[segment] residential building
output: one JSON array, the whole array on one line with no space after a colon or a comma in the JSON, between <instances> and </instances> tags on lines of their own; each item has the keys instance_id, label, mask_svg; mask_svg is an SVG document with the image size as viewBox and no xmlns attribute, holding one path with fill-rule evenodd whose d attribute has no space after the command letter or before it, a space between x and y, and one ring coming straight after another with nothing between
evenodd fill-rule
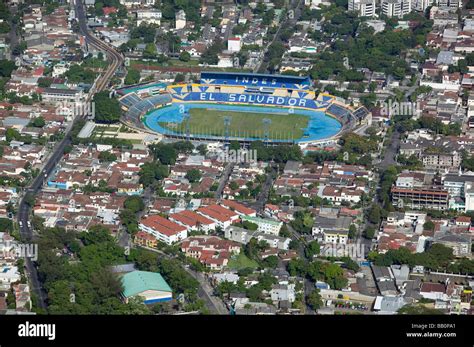
<instances>
[{"instance_id":1,"label":"residential building","mask_svg":"<svg viewBox=\"0 0 474 347\"><path fill-rule=\"evenodd\" d=\"M186 26L186 15L184 10L181 10L176 13L175 22L175 27L177 30L182 29L184 29Z\"/></svg>"},{"instance_id":2,"label":"residential building","mask_svg":"<svg viewBox=\"0 0 474 347\"><path fill-rule=\"evenodd\" d=\"M467 234L452 234L448 233L450 234L441 235L435 238L433 241L434 244L441 244L452 249L453 249L453 254L457 257L471 256L472 239L471 235Z\"/></svg>"},{"instance_id":3,"label":"residential building","mask_svg":"<svg viewBox=\"0 0 474 347\"><path fill-rule=\"evenodd\" d=\"M160 10L152 9L141 9L136 11L137 25L138 26L139 26L143 23L150 24L155 24L160 25L161 23L162 13Z\"/></svg>"},{"instance_id":4,"label":"residential building","mask_svg":"<svg viewBox=\"0 0 474 347\"><path fill-rule=\"evenodd\" d=\"M420 209L447 210L449 206L449 193L439 188L426 187L416 188L403 188L394 186L391 190L392 198L392 203L396 206L404 206L405 208Z\"/></svg>"},{"instance_id":5,"label":"residential building","mask_svg":"<svg viewBox=\"0 0 474 347\"><path fill-rule=\"evenodd\" d=\"M348 10L357 12L359 16L364 17L374 17L376 14L376 4L375 0L349 0L348 3Z\"/></svg>"},{"instance_id":6,"label":"residential building","mask_svg":"<svg viewBox=\"0 0 474 347\"><path fill-rule=\"evenodd\" d=\"M182 242L181 247L181 251L185 253L188 256L199 260L204 265L212 270L221 270L226 267L232 255L240 253L240 245L236 242L222 239L215 236L193 236Z\"/></svg>"},{"instance_id":7,"label":"residential building","mask_svg":"<svg viewBox=\"0 0 474 347\"><path fill-rule=\"evenodd\" d=\"M253 238L259 241L264 241L268 243L271 248L275 248L281 250L288 250L291 239L261 232L257 231L253 231L233 226L225 230L225 238L244 244L246 244Z\"/></svg>"},{"instance_id":8,"label":"residential building","mask_svg":"<svg viewBox=\"0 0 474 347\"><path fill-rule=\"evenodd\" d=\"M235 53L240 52L240 51L242 47L242 41L240 37L233 37L228 39L227 48L229 52Z\"/></svg>"},{"instance_id":9,"label":"residential building","mask_svg":"<svg viewBox=\"0 0 474 347\"><path fill-rule=\"evenodd\" d=\"M241 218L243 222L244 221L250 222L256 224L258 227L258 231L265 233L274 235L278 235L281 228L283 224L282 222L271 219L255 217L246 216L242 216Z\"/></svg>"},{"instance_id":10,"label":"residential building","mask_svg":"<svg viewBox=\"0 0 474 347\"><path fill-rule=\"evenodd\" d=\"M141 220L139 226L140 230L150 234L157 238L158 240L163 242L169 245L187 238L187 228L183 226L158 215L152 215Z\"/></svg>"},{"instance_id":11,"label":"residential building","mask_svg":"<svg viewBox=\"0 0 474 347\"><path fill-rule=\"evenodd\" d=\"M417 11L424 12L428 7L432 5L433 1L434 0L414 0L414 9Z\"/></svg>"},{"instance_id":12,"label":"residential building","mask_svg":"<svg viewBox=\"0 0 474 347\"><path fill-rule=\"evenodd\" d=\"M323 242L333 244L347 244L348 238L348 230L324 230L322 233L323 238Z\"/></svg>"},{"instance_id":13,"label":"residential building","mask_svg":"<svg viewBox=\"0 0 474 347\"><path fill-rule=\"evenodd\" d=\"M212 221L211 219L207 218L202 215L192 211L186 210L168 215L170 220L186 227L188 231L193 230L197 231L199 230L203 231L207 233L211 230L214 230L216 226L216 222Z\"/></svg>"},{"instance_id":14,"label":"residential building","mask_svg":"<svg viewBox=\"0 0 474 347\"><path fill-rule=\"evenodd\" d=\"M381 13L389 17L396 17L401 18L405 15L411 12L412 8L412 4L411 0L381 0Z\"/></svg>"}]
</instances>

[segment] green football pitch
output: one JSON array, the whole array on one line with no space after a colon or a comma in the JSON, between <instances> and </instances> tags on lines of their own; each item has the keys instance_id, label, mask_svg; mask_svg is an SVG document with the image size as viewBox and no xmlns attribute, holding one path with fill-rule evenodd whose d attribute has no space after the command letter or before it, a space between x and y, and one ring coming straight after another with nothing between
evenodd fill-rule
<instances>
[{"instance_id":1,"label":"green football pitch","mask_svg":"<svg viewBox=\"0 0 474 347\"><path fill-rule=\"evenodd\" d=\"M230 117L229 132L229 136L234 137L261 138L265 138L265 130L267 126L270 139L291 140L303 138L305 128L307 128L309 120L308 116L293 114L287 114L260 112L246 112L244 107L242 111L225 111L208 108L191 108L189 111L189 129L191 134L209 135L216 136L225 136L225 132L224 117ZM179 124L175 123L160 122L160 125L175 132L185 134L186 132L186 126L185 121ZM266 125L264 119L268 120Z\"/></svg>"}]
</instances>

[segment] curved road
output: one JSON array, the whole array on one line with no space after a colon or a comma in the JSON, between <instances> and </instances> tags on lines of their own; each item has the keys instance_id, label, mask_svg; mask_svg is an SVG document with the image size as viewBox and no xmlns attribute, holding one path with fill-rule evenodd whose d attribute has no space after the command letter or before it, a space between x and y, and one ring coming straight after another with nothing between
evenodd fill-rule
<instances>
[{"instance_id":1,"label":"curved road","mask_svg":"<svg viewBox=\"0 0 474 347\"><path fill-rule=\"evenodd\" d=\"M82 2L73 0L72 3L75 7L76 17L78 19L80 31L84 36L88 44L105 53L110 64L106 71L96 82L89 92L85 103L90 102L92 95L105 89L108 85L110 80L119 67L123 65L123 56L110 46L94 36L88 31L84 9ZM73 126L69 126L66 131L64 139L56 145L54 151L44 166L42 171L34 180L28 189L26 195L30 194L34 196L38 193L47 177L51 174L60 160L64 152L64 148L71 143L71 130ZM25 258L25 267L30 279L31 286L38 299L37 305L44 310L47 306L46 301L47 296L38 279L37 269L30 258ZM20 202L17 218L20 225L20 234L23 242L31 242L33 238L33 233L28 224L30 212L30 207L23 197ZM87 115L79 115L73 121L73 125L80 119L84 119Z\"/></svg>"}]
</instances>

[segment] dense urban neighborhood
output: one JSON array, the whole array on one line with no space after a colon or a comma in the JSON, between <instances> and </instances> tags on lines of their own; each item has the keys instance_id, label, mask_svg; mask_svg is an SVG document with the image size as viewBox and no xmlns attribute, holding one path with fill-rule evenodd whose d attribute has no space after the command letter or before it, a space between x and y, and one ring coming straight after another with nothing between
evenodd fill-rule
<instances>
[{"instance_id":1,"label":"dense urban neighborhood","mask_svg":"<svg viewBox=\"0 0 474 347\"><path fill-rule=\"evenodd\" d=\"M10 0L0 3L0 314L17 315L133 315L473 315L474 307L474 2L457 0L67 0Z\"/></svg>"}]
</instances>

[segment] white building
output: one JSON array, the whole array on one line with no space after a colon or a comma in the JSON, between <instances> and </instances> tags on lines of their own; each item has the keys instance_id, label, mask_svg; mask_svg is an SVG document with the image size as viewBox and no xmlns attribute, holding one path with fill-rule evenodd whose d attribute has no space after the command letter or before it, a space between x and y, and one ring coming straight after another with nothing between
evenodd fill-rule
<instances>
[{"instance_id":1,"label":"white building","mask_svg":"<svg viewBox=\"0 0 474 347\"><path fill-rule=\"evenodd\" d=\"M456 11L457 9L462 7L462 1L460 0L437 0L437 6L441 9L447 9L452 11Z\"/></svg>"},{"instance_id":2,"label":"white building","mask_svg":"<svg viewBox=\"0 0 474 347\"><path fill-rule=\"evenodd\" d=\"M242 47L242 41L240 37L233 37L228 39L228 47L227 47L229 52L235 53L240 51Z\"/></svg>"},{"instance_id":3,"label":"white building","mask_svg":"<svg viewBox=\"0 0 474 347\"><path fill-rule=\"evenodd\" d=\"M414 8L416 11L420 11L424 12L427 8L433 4L433 0L414 0Z\"/></svg>"},{"instance_id":4,"label":"white building","mask_svg":"<svg viewBox=\"0 0 474 347\"><path fill-rule=\"evenodd\" d=\"M396 17L401 18L405 15L411 12L412 8L412 0L382 0L381 5L381 13L389 17Z\"/></svg>"},{"instance_id":5,"label":"white building","mask_svg":"<svg viewBox=\"0 0 474 347\"><path fill-rule=\"evenodd\" d=\"M323 241L326 243L337 244L347 244L348 238L348 231L342 230L324 230L322 233L323 237Z\"/></svg>"},{"instance_id":6,"label":"white building","mask_svg":"<svg viewBox=\"0 0 474 347\"><path fill-rule=\"evenodd\" d=\"M18 270L18 267L9 265L4 265L0 267L0 284L11 284L17 282L21 279L21 276Z\"/></svg>"},{"instance_id":7,"label":"white building","mask_svg":"<svg viewBox=\"0 0 474 347\"><path fill-rule=\"evenodd\" d=\"M377 14L375 13L376 7L376 5L375 0L349 0L348 3L348 10L357 12L359 16L366 17L373 17Z\"/></svg>"},{"instance_id":8,"label":"white building","mask_svg":"<svg viewBox=\"0 0 474 347\"><path fill-rule=\"evenodd\" d=\"M291 239L264 233L262 232L249 230L233 226L225 230L225 238L244 244L247 244L253 237L259 241L263 241L267 242L270 247L279 249L284 250L288 250Z\"/></svg>"},{"instance_id":9,"label":"white building","mask_svg":"<svg viewBox=\"0 0 474 347\"><path fill-rule=\"evenodd\" d=\"M186 24L186 15L184 11L185 10L180 10L180 11L176 13L175 23L175 27L177 30L185 28Z\"/></svg>"},{"instance_id":10,"label":"white building","mask_svg":"<svg viewBox=\"0 0 474 347\"><path fill-rule=\"evenodd\" d=\"M154 24L161 25L162 12L158 10L154 9L144 9L142 10L137 10L136 12L137 22L137 26L138 26L142 23L150 24Z\"/></svg>"},{"instance_id":11,"label":"white building","mask_svg":"<svg viewBox=\"0 0 474 347\"><path fill-rule=\"evenodd\" d=\"M375 33L382 32L384 29L385 31L385 25L386 27L385 21L379 20L369 20L365 22L366 25L374 29Z\"/></svg>"},{"instance_id":12,"label":"white building","mask_svg":"<svg viewBox=\"0 0 474 347\"><path fill-rule=\"evenodd\" d=\"M241 216L242 221L247 221L256 224L258 227L258 231L269 234L278 235L281 228L283 224L282 222L271 219L267 219L255 217L245 216Z\"/></svg>"},{"instance_id":13,"label":"white building","mask_svg":"<svg viewBox=\"0 0 474 347\"><path fill-rule=\"evenodd\" d=\"M187 238L187 228L179 224L173 222L169 220L158 215L154 215L145 218L141 221L139 225L139 229L154 236L159 240L169 245Z\"/></svg>"},{"instance_id":14,"label":"white building","mask_svg":"<svg viewBox=\"0 0 474 347\"><path fill-rule=\"evenodd\" d=\"M68 66L65 62L61 62L53 66L52 77L57 78L55 77L59 77L66 73L68 70Z\"/></svg>"}]
</instances>

